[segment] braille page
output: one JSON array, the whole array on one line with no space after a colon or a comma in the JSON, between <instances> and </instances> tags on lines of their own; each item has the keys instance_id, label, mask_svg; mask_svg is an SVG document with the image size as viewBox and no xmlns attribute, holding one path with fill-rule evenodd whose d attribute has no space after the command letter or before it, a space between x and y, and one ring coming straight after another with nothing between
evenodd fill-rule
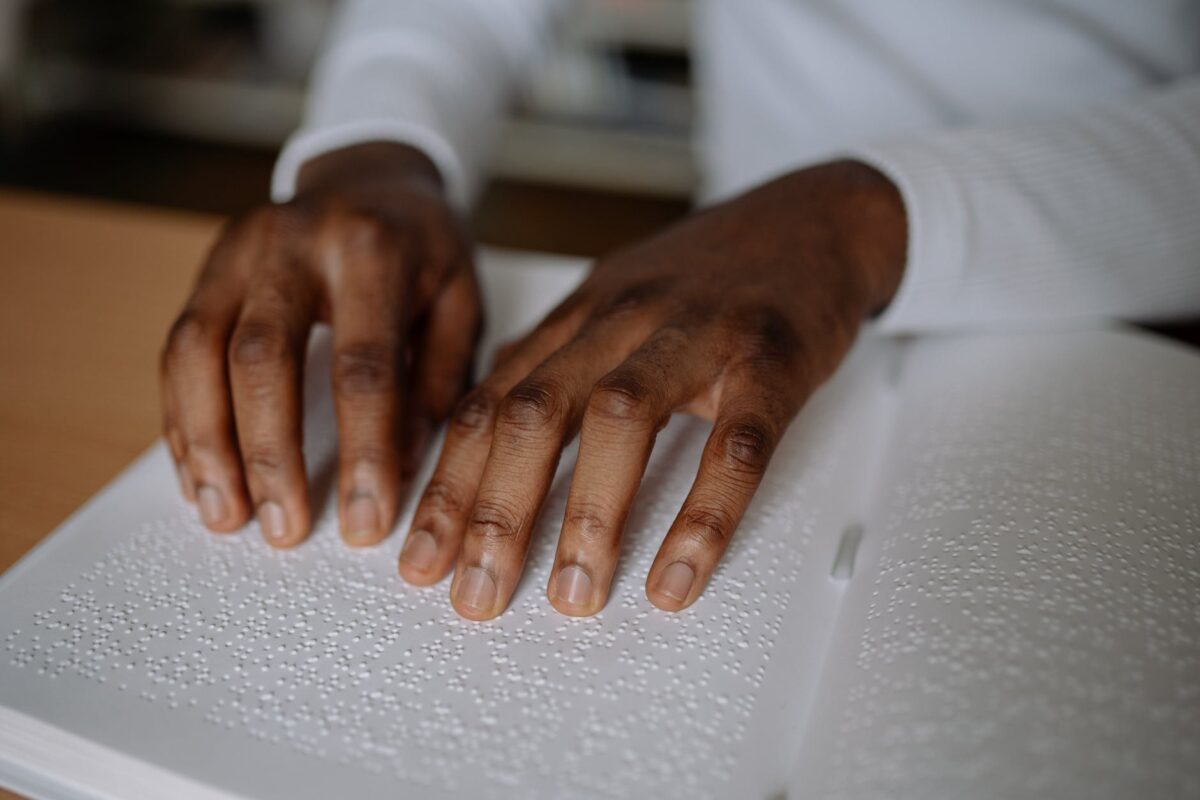
<instances>
[{"instance_id":1,"label":"braille page","mask_svg":"<svg viewBox=\"0 0 1200 800\"><path fill-rule=\"evenodd\" d=\"M934 340L917 345L906 364L885 493L863 537L863 568L852 581L789 794L791 798L1179 798L1200 796L1200 358L1179 346L1132 333L1098 332L1024 337Z\"/></svg>"},{"instance_id":2,"label":"braille page","mask_svg":"<svg viewBox=\"0 0 1200 800\"><path fill-rule=\"evenodd\" d=\"M98 787L123 796L377 797L762 797L784 785L801 707L809 696L842 586L826 579L838 534L861 508L863 467L882 437L876 427L888 348L868 340L793 426L708 591L688 612L672 616L650 606L643 589L647 568L692 480L709 425L679 417L662 433L631 520L611 601L598 617L572 620L553 611L544 597L574 451L568 451L534 541L524 578L509 610L497 621L481 624L458 619L447 601L448 582L426 590L405 585L395 566L406 522L379 548L351 549L341 543L329 494L334 438L320 352L311 367L306 451L321 512L310 541L285 553L266 547L254 525L231 537L207 533L179 498L165 451L158 446L0 582L0 779L51 798L87 796ZM581 277L580 268L493 255L483 272L493 345L531 324Z\"/></svg>"}]
</instances>

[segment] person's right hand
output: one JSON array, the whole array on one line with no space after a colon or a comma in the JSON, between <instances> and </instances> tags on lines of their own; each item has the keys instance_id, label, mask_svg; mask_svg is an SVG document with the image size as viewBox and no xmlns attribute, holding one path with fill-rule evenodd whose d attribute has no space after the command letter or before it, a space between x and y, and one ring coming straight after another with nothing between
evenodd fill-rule
<instances>
[{"instance_id":1,"label":"person's right hand","mask_svg":"<svg viewBox=\"0 0 1200 800\"><path fill-rule=\"evenodd\" d=\"M262 207L228 225L211 251L191 295L168 336L161 363L164 428L186 498L196 503L205 525L215 531L233 531L256 514L267 541L282 548L298 544L309 533L311 517L302 452L302 371L310 327L319 320L333 324L333 381L339 432L339 516L344 540L353 545L372 545L388 534L397 516L401 483L411 475L427 434L450 410L465 384L480 324L480 306L469 241L445 198L435 166L416 150L397 144L372 143L343 149L310 162L301 173L297 197L292 202Z\"/></svg>"}]
</instances>

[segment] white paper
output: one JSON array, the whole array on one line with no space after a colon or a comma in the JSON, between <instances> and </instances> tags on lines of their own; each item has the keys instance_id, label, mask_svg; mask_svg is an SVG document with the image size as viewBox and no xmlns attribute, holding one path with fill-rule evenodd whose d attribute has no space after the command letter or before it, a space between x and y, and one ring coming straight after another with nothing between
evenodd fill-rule
<instances>
[{"instance_id":1,"label":"white paper","mask_svg":"<svg viewBox=\"0 0 1200 800\"><path fill-rule=\"evenodd\" d=\"M1165 798L1200 797L1200 358L1176 345L1129 333L1090 333L924 341L907 360L884 488L860 553L863 579L851 587L789 796L800 798Z\"/></svg>"},{"instance_id":2,"label":"white paper","mask_svg":"<svg viewBox=\"0 0 1200 800\"><path fill-rule=\"evenodd\" d=\"M543 597L574 453L566 453L512 607L485 625L460 620L447 603L447 583L425 590L405 585L395 571L406 517L383 546L363 551L341 544L329 499L335 438L319 348L309 379L306 451L320 507L313 539L289 553L266 547L254 525L231 537L206 533L179 497L165 451L157 446L0 581L0 781L43 797L664 797L817 797L1185 796L1196 793L1200 715L1200 453L1200 358L1130 334L1095 333L894 343L864 337L832 383L818 392L789 432L709 591L683 615L660 613L643 596L645 572L693 477L708 424L679 417L662 433L634 512L610 604L594 619L558 616ZM484 353L534 322L581 278L580 264L490 253L482 275L492 328ZM844 532L862 530L856 555L834 564Z\"/></svg>"},{"instance_id":3,"label":"white paper","mask_svg":"<svg viewBox=\"0 0 1200 800\"><path fill-rule=\"evenodd\" d=\"M662 433L635 509L611 600L596 618L574 619L556 614L543 596L572 462L568 452L534 540L525 575L509 610L497 621L481 624L458 619L447 600L447 582L425 590L405 585L395 570L402 532L370 550L349 549L338 538L332 506L326 501L310 541L290 552L266 547L254 525L233 537L209 534L179 497L165 451L159 445L0 581L0 777L51 797L86 796L98 787L120 795L201 796L207 792L261 798L410 797L761 797L782 787L843 585L827 579L839 533L863 513L863 473L883 435L875 429L886 373L887 346L864 342L834 385L824 388L793 427L709 590L691 610L674 616L651 607L642 589L647 568L693 477L709 425L679 417ZM493 255L484 271L492 345L531 324L580 278L580 267ZM334 438L323 369L311 369L306 452L318 495L329 496Z\"/></svg>"}]
</instances>

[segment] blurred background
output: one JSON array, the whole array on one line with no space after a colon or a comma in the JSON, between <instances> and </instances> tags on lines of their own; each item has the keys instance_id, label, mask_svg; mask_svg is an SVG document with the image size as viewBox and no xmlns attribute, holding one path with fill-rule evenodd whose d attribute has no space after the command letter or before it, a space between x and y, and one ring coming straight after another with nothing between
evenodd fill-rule
<instances>
[{"instance_id":1,"label":"blurred background","mask_svg":"<svg viewBox=\"0 0 1200 800\"><path fill-rule=\"evenodd\" d=\"M337 0L0 0L0 185L232 215L264 200L276 151L301 118L307 74L321 44ZM592 255L649 232L686 211L696 176L689 144L693 99L689 83L689 1L681 0L589 0L567 19L564 34L514 102L494 162L494 177L471 220L477 238L489 244Z\"/></svg>"}]
</instances>

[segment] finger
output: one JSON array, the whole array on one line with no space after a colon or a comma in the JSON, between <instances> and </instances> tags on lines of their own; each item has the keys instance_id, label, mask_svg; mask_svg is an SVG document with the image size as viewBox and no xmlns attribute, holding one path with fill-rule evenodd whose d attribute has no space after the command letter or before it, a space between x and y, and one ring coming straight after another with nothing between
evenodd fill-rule
<instances>
[{"instance_id":1,"label":"finger","mask_svg":"<svg viewBox=\"0 0 1200 800\"><path fill-rule=\"evenodd\" d=\"M697 330L671 325L656 332L629 359L601 379L590 394L582 421L579 450L555 560L546 590L555 609L570 615L589 615L598 612L606 602L618 559L621 539L629 510L640 485L657 433L674 410L698 395L716 379L721 367L721 345L713 329Z\"/></svg>"},{"instance_id":2,"label":"finger","mask_svg":"<svg viewBox=\"0 0 1200 800\"><path fill-rule=\"evenodd\" d=\"M517 342L506 342L495 349L495 351L492 356L492 365L500 365L507 361L516 349Z\"/></svg>"},{"instance_id":3,"label":"finger","mask_svg":"<svg viewBox=\"0 0 1200 800\"><path fill-rule=\"evenodd\" d=\"M739 381L731 379L712 431L704 449L697 477L658 553L647 578L647 596L657 607L670 611L678 611L690 605L702 592L760 483L778 441L795 411L782 390L744 378Z\"/></svg>"},{"instance_id":4,"label":"finger","mask_svg":"<svg viewBox=\"0 0 1200 800\"><path fill-rule=\"evenodd\" d=\"M354 546L371 546L386 537L396 518L401 480L402 421L406 412L406 376L405 337L410 318L412 266L391 238L371 222L355 221L342 250L339 277L332 297L334 341L333 384L339 431L339 516L343 540Z\"/></svg>"},{"instance_id":5,"label":"finger","mask_svg":"<svg viewBox=\"0 0 1200 800\"><path fill-rule=\"evenodd\" d=\"M215 278L211 283L202 282L184 310L172 326L162 355L160 371L164 409L165 434L174 459L185 496L196 503L203 523L212 531L229 532L241 526L250 515L236 442L225 360L226 343L237 312L235 287L230 279Z\"/></svg>"},{"instance_id":6,"label":"finger","mask_svg":"<svg viewBox=\"0 0 1200 800\"><path fill-rule=\"evenodd\" d=\"M186 447L177 423L178 411L175 396L164 373L160 378L160 402L162 410L162 427L164 439L167 443L169 452L174 465L182 494L189 503L195 503L195 484L185 463Z\"/></svg>"},{"instance_id":7,"label":"finger","mask_svg":"<svg viewBox=\"0 0 1200 800\"><path fill-rule=\"evenodd\" d=\"M480 297L473 271L468 268L459 273L435 300L430 308L414 364L414 394L410 416L416 429L408 443L410 467L423 449L432 427L444 420L466 387L481 322Z\"/></svg>"},{"instance_id":8,"label":"finger","mask_svg":"<svg viewBox=\"0 0 1200 800\"><path fill-rule=\"evenodd\" d=\"M279 262L261 267L247 290L247 298L229 342L228 360L237 434L247 486L265 539L275 547L292 547L307 536L311 521L302 449L302 410L301 387L303 361L309 330L316 308L316 290L309 282L297 278L298 271L279 250L268 255Z\"/></svg>"},{"instance_id":9,"label":"finger","mask_svg":"<svg viewBox=\"0 0 1200 800\"><path fill-rule=\"evenodd\" d=\"M492 441L492 431L500 399L540 363L573 336L583 319L582 306L563 304L515 347L508 359L458 402L451 414L438 463L414 513L413 522L400 557L399 572L409 582L418 585L430 585L442 579L454 564Z\"/></svg>"},{"instance_id":10,"label":"finger","mask_svg":"<svg viewBox=\"0 0 1200 800\"><path fill-rule=\"evenodd\" d=\"M406 580L417 585L429 585L441 580L454 565L466 524L492 441L492 430L500 399L518 382L567 338L567 330L556 327L537 330L524 340L512 358L493 372L458 402L451 414L438 463L414 513L413 522L400 557L400 573Z\"/></svg>"},{"instance_id":11,"label":"finger","mask_svg":"<svg viewBox=\"0 0 1200 800\"><path fill-rule=\"evenodd\" d=\"M499 409L490 450L468 523L451 592L452 603L461 615L471 619L487 619L497 615L507 606L522 571L532 529L555 473L563 445L573 434L595 381L626 358L649 335L650 322L615 317L587 326L578 336L547 359L506 395Z\"/></svg>"}]
</instances>

